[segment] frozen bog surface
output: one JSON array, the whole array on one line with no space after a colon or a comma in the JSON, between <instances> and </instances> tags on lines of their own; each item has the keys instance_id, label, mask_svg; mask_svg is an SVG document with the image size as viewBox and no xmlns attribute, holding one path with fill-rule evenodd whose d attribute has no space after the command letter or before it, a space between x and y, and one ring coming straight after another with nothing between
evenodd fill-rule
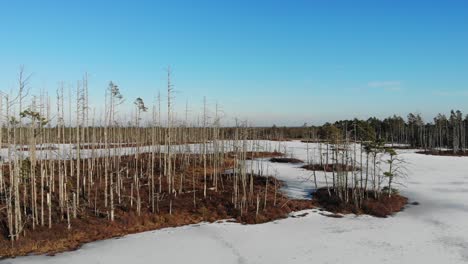
<instances>
[{"instance_id":1,"label":"frozen bog surface","mask_svg":"<svg viewBox=\"0 0 468 264\"><path fill-rule=\"evenodd\" d=\"M409 198L410 203L405 210L391 217L383 218L364 216L347 215L342 218L325 217L320 210L314 209L294 213L294 217L258 225L243 225L227 222L195 225L165 229L126 236L121 238L90 243L75 251L58 254L52 257L46 256L30 256L3 260L3 263L66 263L70 264L93 263L133 263L269 263L462 263L468 263L468 157L447 157L422 155L410 150L399 151L408 163L408 178L399 181L405 186L398 186L402 194ZM271 163L265 160L251 162L252 169L268 170L269 174L285 181L284 191L294 198L309 198L314 186L311 176L312 172L299 168L304 164ZM281 151L285 150L293 157L306 161L318 156L307 151L306 143L291 141L271 144L281 144ZM324 172L317 172L319 185L324 186Z\"/></svg>"}]
</instances>

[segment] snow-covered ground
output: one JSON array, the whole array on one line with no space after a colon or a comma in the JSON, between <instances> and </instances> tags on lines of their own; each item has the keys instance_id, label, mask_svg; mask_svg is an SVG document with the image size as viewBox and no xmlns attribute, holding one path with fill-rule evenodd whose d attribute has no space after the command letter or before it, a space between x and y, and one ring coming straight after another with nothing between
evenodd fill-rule
<instances>
[{"instance_id":1,"label":"snow-covered ground","mask_svg":"<svg viewBox=\"0 0 468 264\"><path fill-rule=\"evenodd\" d=\"M80 158L101 157L107 155L128 155L135 154L137 151L142 152L149 152L154 151L163 153L167 152L167 147L163 145L132 147L111 148L107 149L99 148L103 144L95 144L97 149L81 149L79 154ZM46 144L42 145L37 145L36 156L37 159L68 159L77 157L77 153L76 144ZM265 151L282 150L287 146L280 142L274 142L263 140L252 140L240 141L224 140L224 152L233 151L236 149L242 150L244 142L246 151ZM176 145L172 145L170 149L172 153L203 153L204 149L203 144L194 143L196 144ZM8 149L5 145L0 150L0 159L6 161L8 160L9 152L11 157L15 157L15 155L21 158L25 158L29 156L31 152L27 151L15 150L15 148ZM207 142L206 147L207 152L213 151L214 147L213 142ZM49 147L49 150L38 150L42 147L43 148ZM221 151L221 145L218 146L218 151ZM21 147L29 148L28 144ZM90 145L92 144L82 144L82 146ZM20 145L15 147L20 150ZM116 145L115 143L109 145Z\"/></svg>"},{"instance_id":2,"label":"snow-covered ground","mask_svg":"<svg viewBox=\"0 0 468 264\"><path fill-rule=\"evenodd\" d=\"M4 260L3 263L126 263L269 263L445 263L468 263L468 157L441 157L416 154L412 150L399 151L408 163L408 178L402 181L406 187L400 187L402 194L408 197L411 202L418 201L420 205L409 205L404 211L385 219L363 216L348 215L339 219L322 216L318 210L309 210L295 213L296 216L307 213L304 217L293 217L259 225L242 225L228 222L196 225L153 231L87 244L77 251L63 253L53 257L43 256L32 256ZM286 181L285 191L291 196L307 198L314 184L309 180L311 173L291 164L273 164L265 161L254 161L254 168L262 167L272 175ZM318 157L310 152L307 156L307 144L295 141L269 144L274 148L284 148L295 157L305 160ZM323 186L323 175L319 180L319 184Z\"/></svg>"}]
</instances>

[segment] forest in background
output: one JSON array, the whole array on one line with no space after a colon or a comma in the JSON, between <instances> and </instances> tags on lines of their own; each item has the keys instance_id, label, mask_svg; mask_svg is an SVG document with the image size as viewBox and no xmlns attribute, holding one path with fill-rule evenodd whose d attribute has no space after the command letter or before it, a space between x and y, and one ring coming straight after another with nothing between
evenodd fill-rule
<instances>
[{"instance_id":1,"label":"forest in background","mask_svg":"<svg viewBox=\"0 0 468 264\"><path fill-rule=\"evenodd\" d=\"M420 114L409 113L406 119L400 116L395 115L382 120L374 117L364 120L358 119L337 121L333 123L327 123L321 126L283 127L274 126L269 128L257 128L265 138L276 139L306 139L329 140L342 140L347 139L361 141L380 141L389 144L405 144L412 148L435 149L449 149L456 153L459 152L465 152L468 145L468 115L464 116L462 112L458 110L452 110L448 116L444 114L439 114L430 122L425 122Z\"/></svg>"}]
</instances>

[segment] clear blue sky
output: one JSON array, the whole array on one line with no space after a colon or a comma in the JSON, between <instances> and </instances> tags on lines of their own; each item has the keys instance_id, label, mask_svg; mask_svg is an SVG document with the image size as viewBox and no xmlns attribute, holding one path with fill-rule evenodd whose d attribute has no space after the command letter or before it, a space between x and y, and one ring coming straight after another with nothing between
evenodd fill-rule
<instances>
[{"instance_id":1,"label":"clear blue sky","mask_svg":"<svg viewBox=\"0 0 468 264\"><path fill-rule=\"evenodd\" d=\"M468 113L468 1L375 0L363 1L312 0L304 1L205 1L66 1L0 0L0 90L13 88L19 65L24 64L33 77L31 85L36 90L46 88L53 94L59 81L74 83L85 72L89 72L92 101L100 104L108 81L112 80L120 85L123 94L130 101L139 95L149 102L159 90L165 90L165 67L170 64L173 68L178 110L188 101L193 112L199 112L204 95L212 108L217 100L230 119L234 117L247 118L258 125L317 123L344 118L377 116L382 117L395 113L405 115L409 112L420 112L428 118L439 112L447 112L454 107Z\"/></svg>"}]
</instances>

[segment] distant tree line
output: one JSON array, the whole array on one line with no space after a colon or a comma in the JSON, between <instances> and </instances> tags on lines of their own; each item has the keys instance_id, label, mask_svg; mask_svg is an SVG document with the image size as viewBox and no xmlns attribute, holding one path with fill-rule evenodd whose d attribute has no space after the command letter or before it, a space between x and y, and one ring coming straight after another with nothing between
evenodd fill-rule
<instances>
[{"instance_id":1,"label":"distant tree line","mask_svg":"<svg viewBox=\"0 0 468 264\"><path fill-rule=\"evenodd\" d=\"M280 127L274 126L270 128L262 128L261 134L266 138L271 139L283 139L287 138L296 139L304 139L328 141L333 140L378 141L382 141L391 144L406 144L411 148L438 149L444 148L453 150L454 152L465 151L468 144L468 115L464 115L460 110L452 110L448 116L444 114L439 114L428 122L424 120L420 114L410 113L406 119L398 115L391 116L382 120L375 117L364 120L358 119L337 121L333 123L326 123L321 126L308 126L305 124L301 127Z\"/></svg>"},{"instance_id":2,"label":"distant tree line","mask_svg":"<svg viewBox=\"0 0 468 264\"><path fill-rule=\"evenodd\" d=\"M406 119L400 116L394 115L381 120L375 117L365 120L357 119L337 121L333 123L328 122L321 126L309 126L305 124L299 127L274 126L270 127L249 127L249 139L267 139L274 140L297 139L306 139L314 141L336 141L343 140L358 141L385 142L389 144L404 144L412 148L435 149L449 149L455 152L466 151L468 144L468 116L459 111L452 110L449 115L439 114L427 123L419 114L409 113ZM133 135L140 134L143 143L151 144L151 133L155 129L154 125L145 127L140 127L132 125L115 127L114 129L121 130L123 135ZM173 130L181 130L174 142L188 141L182 132L190 132L189 142L196 142L199 135L204 133L203 124L197 124L190 126L184 125L178 126L174 125ZM103 137L105 130L105 125L85 127L90 132L81 141L87 141L86 137L93 138ZM219 133L223 139L234 139L236 127L219 127ZM27 145L29 134L19 132L18 141ZM64 136L71 135L76 127L61 127ZM127 138L112 137L108 139L113 142L130 142ZM3 143L7 142L7 136L5 124L3 126ZM50 126L51 134L56 134L59 126ZM51 143L58 143L56 138L51 138ZM169 129L164 126L158 126L162 130ZM18 128L25 130L28 128Z\"/></svg>"}]
</instances>

